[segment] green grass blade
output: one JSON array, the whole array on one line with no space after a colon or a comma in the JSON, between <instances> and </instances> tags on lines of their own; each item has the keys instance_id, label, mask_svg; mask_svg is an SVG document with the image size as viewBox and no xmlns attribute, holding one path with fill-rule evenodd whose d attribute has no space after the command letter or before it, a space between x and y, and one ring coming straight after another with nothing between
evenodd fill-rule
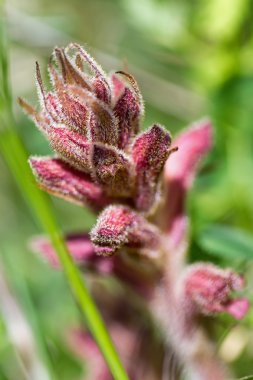
<instances>
[{"instance_id":1,"label":"green grass blade","mask_svg":"<svg viewBox=\"0 0 253 380\"><path fill-rule=\"evenodd\" d=\"M27 162L27 153L23 145L14 128L14 123L11 108L11 96L9 91L7 55L3 38L3 33L1 33L1 44L0 68L1 70L0 79L5 82L1 84L4 89L4 99L1 95L1 116L0 149L8 165L35 217L49 236L62 264L63 269L73 293L79 305L88 327L97 343L104 357L113 376L117 380L127 380L128 377L123 367L104 323L96 306L91 297L79 270L75 265L67 249L61 232L53 212L48 196L40 191L34 184L34 180Z\"/></svg>"}]
</instances>

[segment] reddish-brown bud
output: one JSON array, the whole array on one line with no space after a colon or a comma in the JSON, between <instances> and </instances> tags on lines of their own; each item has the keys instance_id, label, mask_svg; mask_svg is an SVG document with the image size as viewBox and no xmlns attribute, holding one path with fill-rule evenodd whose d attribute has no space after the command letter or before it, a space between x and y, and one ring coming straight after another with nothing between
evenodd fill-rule
<instances>
[{"instance_id":1,"label":"reddish-brown bud","mask_svg":"<svg viewBox=\"0 0 253 380\"><path fill-rule=\"evenodd\" d=\"M118 80L116 76L114 76L115 90L118 98L114 107L114 113L118 120L118 146L122 149L126 148L131 141L134 136L138 133L140 125L140 121L143 114L143 104L139 89L136 89L132 87L128 87ZM128 80L129 74L124 74ZM134 80L135 87L137 85ZM133 79L130 75L130 77L133 82Z\"/></svg>"},{"instance_id":2,"label":"reddish-brown bud","mask_svg":"<svg viewBox=\"0 0 253 380\"><path fill-rule=\"evenodd\" d=\"M169 149L171 142L171 138L169 133L164 128L159 125L154 125L135 139L133 144L132 153L132 157L135 164L137 176L137 195L135 201L137 209L144 211L148 211L152 206L154 204L157 193L157 188L160 175L166 161L170 153Z\"/></svg>"},{"instance_id":3,"label":"reddish-brown bud","mask_svg":"<svg viewBox=\"0 0 253 380\"><path fill-rule=\"evenodd\" d=\"M126 206L114 206L110 206L103 211L98 220L96 225L91 232L91 239L96 247L96 251L100 254L108 255L113 253L122 246L141 248L157 249L159 242L159 234L155 227L146 221L147 220Z\"/></svg>"},{"instance_id":4,"label":"reddish-brown bud","mask_svg":"<svg viewBox=\"0 0 253 380\"><path fill-rule=\"evenodd\" d=\"M123 151L120 151L115 148L100 144L94 144L93 147L91 162L92 162L93 172L97 182L106 188L107 192L111 195L122 197L130 197L133 190L134 180L134 171L131 163Z\"/></svg>"},{"instance_id":5,"label":"reddish-brown bud","mask_svg":"<svg viewBox=\"0 0 253 380\"><path fill-rule=\"evenodd\" d=\"M83 87L81 88L86 88L91 91L91 84L89 79L88 76L84 75L84 74L78 65L76 59L70 58L69 53L68 55L67 49L60 48L56 48L52 56L52 60L55 60L58 65L60 68L64 83L71 85L77 85ZM76 56L73 57L76 58Z\"/></svg>"}]
</instances>

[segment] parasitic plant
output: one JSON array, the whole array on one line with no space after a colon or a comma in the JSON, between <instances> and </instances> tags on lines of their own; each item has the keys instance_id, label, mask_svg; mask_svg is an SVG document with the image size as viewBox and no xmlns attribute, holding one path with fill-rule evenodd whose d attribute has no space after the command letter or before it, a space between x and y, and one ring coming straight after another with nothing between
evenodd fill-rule
<instances>
[{"instance_id":1,"label":"parasitic plant","mask_svg":"<svg viewBox=\"0 0 253 380\"><path fill-rule=\"evenodd\" d=\"M66 240L70 253L77 263L94 275L100 277L113 276L123 285L116 295L92 281L93 293L106 319L108 328L117 347L131 379L159 380L163 376L179 378L178 369L184 371L190 380L222 380L227 378L227 369L216 356L215 349L202 325L200 317L226 312L237 319L243 318L249 307L247 299L233 296L233 291L242 291L244 284L243 277L229 269L223 270L211 264L205 263L187 265L186 258L189 242L189 223L185 205L187 194L195 177L198 163L210 150L212 143L212 127L209 120L202 120L181 133L172 143L170 133L161 125L155 124L141 133L140 128L144 112L143 100L136 81L130 74L121 71L107 75L81 46L72 43L65 48L56 48L48 66L52 87L50 91L45 91L38 63L36 67L37 85L40 103L39 111L20 98L20 104L48 140L55 153L53 157L30 157L30 164L37 182L43 190L81 206L87 206L100 215L92 231L68 235ZM89 360L90 366L89 378L95 380L109 380L111 377L102 357L88 333L74 330L68 336L70 344L78 355ZM53 248L46 238L39 237L32 240L32 249L42 254L55 268L60 266ZM176 369L172 375L170 366L165 366L168 357L173 359Z\"/></svg>"}]
</instances>

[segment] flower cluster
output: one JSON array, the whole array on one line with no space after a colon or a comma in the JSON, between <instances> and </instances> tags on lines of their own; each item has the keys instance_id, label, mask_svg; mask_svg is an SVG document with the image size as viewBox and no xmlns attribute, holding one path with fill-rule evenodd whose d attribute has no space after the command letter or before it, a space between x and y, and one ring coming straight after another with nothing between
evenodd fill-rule
<instances>
[{"instance_id":1,"label":"flower cluster","mask_svg":"<svg viewBox=\"0 0 253 380\"><path fill-rule=\"evenodd\" d=\"M142 96L135 80L130 74L121 71L107 75L81 46L72 43L66 48L56 48L48 66L52 87L50 91L45 91L38 63L36 67L37 85L41 107L39 111L20 98L21 107L30 115L49 142L56 155L52 157L30 157L30 164L39 186L45 191L80 205L87 205L95 212L100 212L97 222L89 234L85 233L70 235L66 239L71 254L77 263L96 274L114 276L142 297L154 319L160 321L179 363L193 367L192 371L198 372L198 365L194 366L194 359L181 354L180 348L184 341L190 340L192 344L199 345L198 339L191 334L199 328L196 316L227 312L239 320L247 313L248 301L244 298L232 298L231 292L243 289L243 278L231 270L222 270L210 264L198 264L186 267L185 260L188 244L187 232L189 223L185 210L185 199L194 179L199 162L212 146L212 127L210 121L204 120L192 126L177 137L172 145L170 133L159 124L155 124L143 132L139 132L144 110ZM105 314L112 317L108 322L113 331L121 332L128 343L119 348L124 361L128 347L136 346L136 328L126 329L127 321L120 313L109 313L111 306L109 301ZM42 253L55 266L59 266L56 254L46 238L40 237L31 242L33 250ZM165 349L161 349L153 355L160 364L148 372L153 375L144 379L160 379ZM77 333L75 341L81 341L89 358L88 347L98 359L97 352L86 333ZM212 372L217 374L216 380L224 379L223 370L205 357L202 362L213 367ZM110 376L101 363L103 375L94 373L90 378L108 380ZM127 368L138 368L138 364L128 360ZM131 379L142 377L131 370ZM116 347L121 342L113 332ZM146 365L149 369L153 361L146 359ZM158 337L150 332L150 342ZM168 340L160 336L164 346ZM127 302L121 304L131 309ZM213 379L212 374L204 379ZM206 350L212 356L214 352Z\"/></svg>"},{"instance_id":2,"label":"flower cluster","mask_svg":"<svg viewBox=\"0 0 253 380\"><path fill-rule=\"evenodd\" d=\"M132 76L123 72L116 73L107 78L104 72L79 45L71 45L66 49L55 49L51 62L48 68L54 91L45 92L38 63L36 68L37 84L42 111L38 112L21 100L21 104L34 119L40 129L45 135L58 156L57 158L31 158L30 162L36 177L42 188L56 195L66 198L79 204L89 204L96 209L101 208L108 204L115 203L131 204L136 210L148 213L157 200L158 181L165 162L170 153L171 138L169 133L158 124L153 125L149 130L137 136L143 112L143 103L141 95L136 83ZM89 76L83 72L85 65L93 74Z\"/></svg>"}]
</instances>

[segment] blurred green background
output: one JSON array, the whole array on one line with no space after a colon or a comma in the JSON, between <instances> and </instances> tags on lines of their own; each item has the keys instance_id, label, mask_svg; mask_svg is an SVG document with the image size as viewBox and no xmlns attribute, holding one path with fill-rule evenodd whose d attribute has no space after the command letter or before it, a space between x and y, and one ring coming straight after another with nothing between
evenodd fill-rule
<instances>
[{"instance_id":1,"label":"blurred green background","mask_svg":"<svg viewBox=\"0 0 253 380\"><path fill-rule=\"evenodd\" d=\"M215 147L203 166L188 200L188 207L192 220L192 241L189 261L210 260L224 266L233 267L246 274L248 285L245 293L253 301L253 264L253 87L253 0L70 0L8 0L6 4L5 18L10 46L11 83L14 99L20 96L36 103L36 94L34 81L35 61L39 60L45 75L47 61L54 46L62 46L74 40L85 46L107 71L126 68L136 77L143 94L146 107L145 128L155 121L165 125L174 135L186 125L207 115L213 120L215 131ZM81 379L84 367L71 353L66 342L66 330L78 323L79 315L62 274L49 268L41 259L30 252L27 246L30 237L41 232L34 220L2 158L0 164L1 191L0 195L1 265L16 297L33 329L38 346L44 346L57 378L64 380ZM238 325L228 318L221 317L214 323L216 340L220 343L220 353L234 370L237 378L253 374L253 311ZM57 199L53 199L56 213L64 231L81 231L89 229L94 222L94 216L87 211ZM30 154L49 154L50 150L46 141L32 123L22 114L15 101L13 105L19 132ZM0 317L0 380L20 379L20 365L11 346L4 322Z\"/></svg>"}]
</instances>

